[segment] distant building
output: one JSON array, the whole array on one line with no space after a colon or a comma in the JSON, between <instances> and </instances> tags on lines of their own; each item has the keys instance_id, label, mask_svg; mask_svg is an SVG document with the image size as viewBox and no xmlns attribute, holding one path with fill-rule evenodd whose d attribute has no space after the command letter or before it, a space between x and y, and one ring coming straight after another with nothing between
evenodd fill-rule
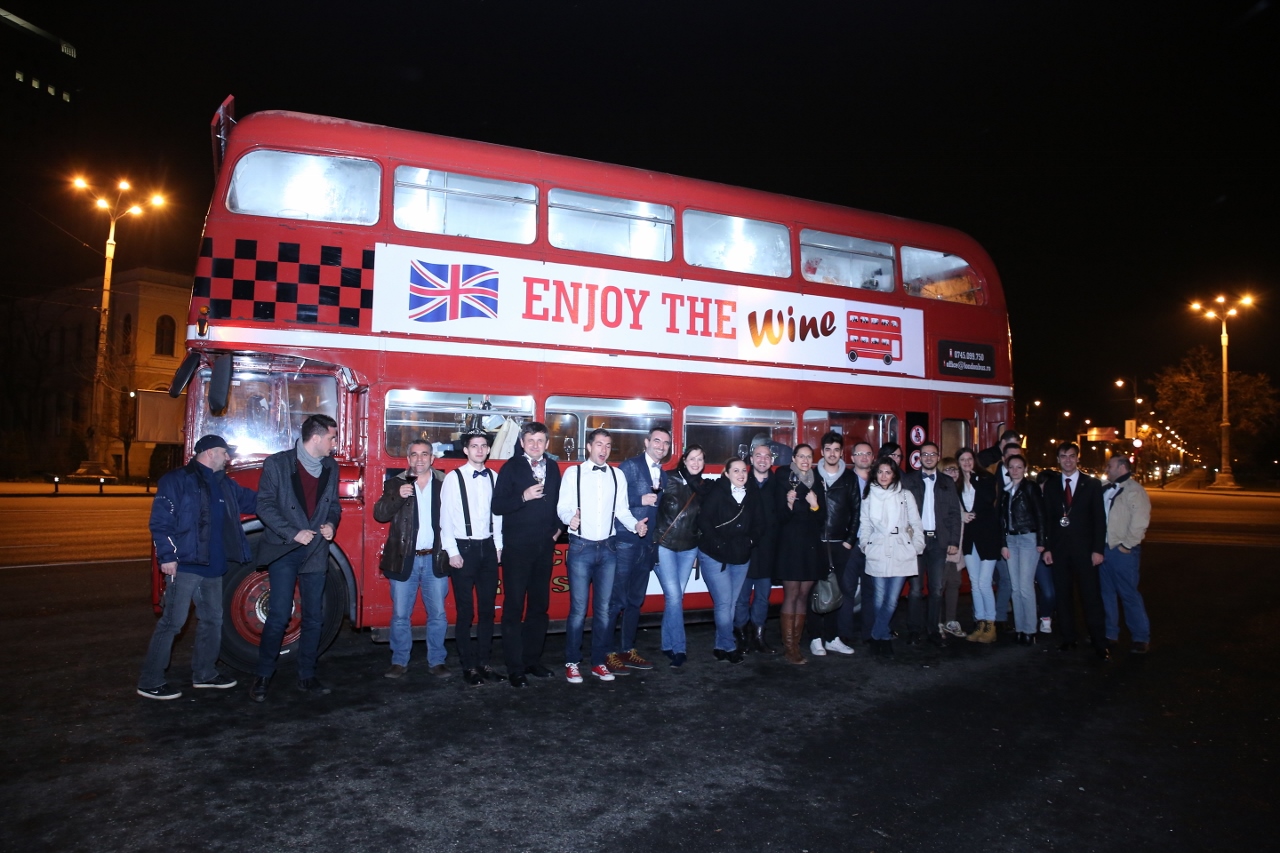
<instances>
[{"instance_id":1,"label":"distant building","mask_svg":"<svg viewBox=\"0 0 1280 853\"><path fill-rule=\"evenodd\" d=\"M0 410L0 475L9 477L68 473L86 458L102 283L97 276L79 284L27 298L10 298L0 322L9 328L0 331L0 348L8 368L0 377L0 390L8 404ZM116 475L141 479L152 473L152 456L158 456L157 467L160 471L181 463L182 402L169 399L166 392L184 353L185 322L193 283L192 276L139 267L113 275L107 361L104 376L104 418L110 441L107 458Z\"/></svg>"},{"instance_id":2,"label":"distant building","mask_svg":"<svg viewBox=\"0 0 1280 853\"><path fill-rule=\"evenodd\" d=\"M75 46L6 10L0 9L0 77L0 103L4 109L5 120L0 123L0 138L15 139L36 132L47 135L73 131L79 110L81 79Z\"/></svg>"}]
</instances>

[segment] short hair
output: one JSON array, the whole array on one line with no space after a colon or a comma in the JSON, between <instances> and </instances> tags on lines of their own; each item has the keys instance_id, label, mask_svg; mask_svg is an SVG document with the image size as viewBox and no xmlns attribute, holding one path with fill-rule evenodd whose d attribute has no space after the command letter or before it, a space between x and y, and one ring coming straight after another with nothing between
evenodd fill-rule
<instances>
[{"instance_id":1,"label":"short hair","mask_svg":"<svg viewBox=\"0 0 1280 853\"><path fill-rule=\"evenodd\" d=\"M1004 461L1007 467L1009 462L1016 460L1022 461L1024 467L1029 467L1027 461L1023 455L1019 453L1015 453L1006 458Z\"/></svg>"},{"instance_id":2,"label":"short hair","mask_svg":"<svg viewBox=\"0 0 1280 853\"><path fill-rule=\"evenodd\" d=\"M893 481L891 485L899 485L901 477L901 470L897 463L889 456L883 455L877 459L872 468L872 479L878 483L878 474L882 465L887 465L891 470L893 474Z\"/></svg>"},{"instance_id":3,"label":"short hair","mask_svg":"<svg viewBox=\"0 0 1280 853\"><path fill-rule=\"evenodd\" d=\"M1017 430L1011 429L1006 429L1000 436L997 444L1002 446L1010 439L1015 439L1020 446L1021 443L1021 435Z\"/></svg>"},{"instance_id":4,"label":"short hair","mask_svg":"<svg viewBox=\"0 0 1280 853\"><path fill-rule=\"evenodd\" d=\"M888 442L881 445L877 454L878 456L882 458L891 456L893 452L901 452L902 450L901 446L895 442Z\"/></svg>"},{"instance_id":5,"label":"short hair","mask_svg":"<svg viewBox=\"0 0 1280 853\"><path fill-rule=\"evenodd\" d=\"M1075 442L1063 442L1058 449L1058 455L1060 455L1068 450L1073 451L1079 456L1080 447Z\"/></svg>"},{"instance_id":6,"label":"short hair","mask_svg":"<svg viewBox=\"0 0 1280 853\"><path fill-rule=\"evenodd\" d=\"M586 443L589 444L593 443L598 437L603 437L611 439L611 434L606 428L597 428L588 433L586 439Z\"/></svg>"},{"instance_id":7,"label":"short hair","mask_svg":"<svg viewBox=\"0 0 1280 853\"><path fill-rule=\"evenodd\" d=\"M471 442L475 439L479 438L484 440L486 444L491 446L491 443L487 434L483 432L466 433L462 437L462 446L464 449L470 446Z\"/></svg>"},{"instance_id":8,"label":"short hair","mask_svg":"<svg viewBox=\"0 0 1280 853\"><path fill-rule=\"evenodd\" d=\"M952 456L948 456L942 458L939 462L939 468L944 470L949 467L956 467L958 470L958 459Z\"/></svg>"},{"instance_id":9,"label":"short hair","mask_svg":"<svg viewBox=\"0 0 1280 853\"><path fill-rule=\"evenodd\" d=\"M647 438L651 438L655 432L662 432L667 434L668 438L673 438L673 432L669 425L660 424L651 427L648 431Z\"/></svg>"},{"instance_id":10,"label":"short hair","mask_svg":"<svg viewBox=\"0 0 1280 853\"><path fill-rule=\"evenodd\" d=\"M325 434L330 429L336 429L338 425L336 421L330 416L322 414L315 414L308 417L303 423L301 429L301 438L304 443L316 435Z\"/></svg>"},{"instance_id":11,"label":"short hair","mask_svg":"<svg viewBox=\"0 0 1280 853\"><path fill-rule=\"evenodd\" d=\"M795 446L792 450L792 454L793 458L802 449L808 449L813 456L814 450L812 446L806 443L802 443Z\"/></svg>"},{"instance_id":12,"label":"short hair","mask_svg":"<svg viewBox=\"0 0 1280 853\"><path fill-rule=\"evenodd\" d=\"M940 448L938 444L931 440L926 440L918 446L921 451L927 447L933 447L935 450L940 452Z\"/></svg>"},{"instance_id":13,"label":"short hair","mask_svg":"<svg viewBox=\"0 0 1280 853\"><path fill-rule=\"evenodd\" d=\"M843 448L844 443L842 434L834 431L828 431L820 438L819 446L824 448L829 444L838 444Z\"/></svg>"},{"instance_id":14,"label":"short hair","mask_svg":"<svg viewBox=\"0 0 1280 853\"><path fill-rule=\"evenodd\" d=\"M1123 454L1118 454L1111 457L1111 459L1124 466L1125 470L1132 473L1133 468L1132 464L1127 456Z\"/></svg>"},{"instance_id":15,"label":"short hair","mask_svg":"<svg viewBox=\"0 0 1280 853\"><path fill-rule=\"evenodd\" d=\"M408 451L405 456L409 456L414 446L419 445L424 446L433 451L433 446L431 442L423 438L418 438L411 441L408 446Z\"/></svg>"},{"instance_id":16,"label":"short hair","mask_svg":"<svg viewBox=\"0 0 1280 853\"><path fill-rule=\"evenodd\" d=\"M750 449L752 453L758 447L762 445L770 445L771 441L770 437L764 433L760 433L753 437L750 444Z\"/></svg>"},{"instance_id":17,"label":"short hair","mask_svg":"<svg viewBox=\"0 0 1280 853\"><path fill-rule=\"evenodd\" d=\"M547 426L543 422L530 421L522 424L519 434L521 441L525 437L532 434L539 434L548 435L549 433Z\"/></svg>"},{"instance_id":18,"label":"short hair","mask_svg":"<svg viewBox=\"0 0 1280 853\"><path fill-rule=\"evenodd\" d=\"M866 447L868 452L873 453L875 452L875 448L867 441L857 441L852 448L852 453L857 453L859 447Z\"/></svg>"}]
</instances>

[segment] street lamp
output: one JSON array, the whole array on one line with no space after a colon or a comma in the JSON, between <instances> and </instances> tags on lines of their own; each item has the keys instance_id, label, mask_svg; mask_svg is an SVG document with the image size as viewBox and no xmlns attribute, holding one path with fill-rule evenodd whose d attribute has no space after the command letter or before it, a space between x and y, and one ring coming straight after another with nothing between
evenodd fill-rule
<instances>
[{"instance_id":1,"label":"street lamp","mask_svg":"<svg viewBox=\"0 0 1280 853\"><path fill-rule=\"evenodd\" d=\"M133 189L127 180L120 180L116 186L114 201L109 200L110 193L100 194L82 176L74 179L75 188L89 192L94 198L96 207L105 211L109 218L109 232L105 247L105 263L94 376L91 398L91 414L89 432L90 451L94 460L82 463L76 474L98 476L111 473L105 461L107 431L103 422L103 389L106 364L112 269L116 245L115 234L117 222L126 215L136 216L143 213L143 208L129 194ZM164 198L156 193L147 202L153 206L164 205Z\"/></svg>"},{"instance_id":2,"label":"street lamp","mask_svg":"<svg viewBox=\"0 0 1280 853\"><path fill-rule=\"evenodd\" d=\"M1212 306L1206 310L1199 302L1192 303L1191 309L1203 313L1204 318L1221 320L1222 374L1221 468L1218 475L1209 488L1222 489L1239 489L1232 473L1229 445L1230 433L1228 394L1228 341L1227 318L1238 316L1238 308L1253 306L1252 296L1246 296L1240 299L1233 306L1228 306L1226 297L1220 294L1214 301L1216 307Z\"/></svg>"}]
</instances>

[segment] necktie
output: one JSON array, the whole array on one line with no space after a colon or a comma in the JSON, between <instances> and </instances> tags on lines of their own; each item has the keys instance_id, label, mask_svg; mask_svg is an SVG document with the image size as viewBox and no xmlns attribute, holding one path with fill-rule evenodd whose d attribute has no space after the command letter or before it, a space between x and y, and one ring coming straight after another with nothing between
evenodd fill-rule
<instances>
[{"instance_id":1,"label":"necktie","mask_svg":"<svg viewBox=\"0 0 1280 853\"><path fill-rule=\"evenodd\" d=\"M592 470L602 472L607 470L607 466L594 465Z\"/></svg>"},{"instance_id":2,"label":"necktie","mask_svg":"<svg viewBox=\"0 0 1280 853\"><path fill-rule=\"evenodd\" d=\"M1064 505L1069 509L1072 503L1072 497L1071 478L1064 478Z\"/></svg>"}]
</instances>

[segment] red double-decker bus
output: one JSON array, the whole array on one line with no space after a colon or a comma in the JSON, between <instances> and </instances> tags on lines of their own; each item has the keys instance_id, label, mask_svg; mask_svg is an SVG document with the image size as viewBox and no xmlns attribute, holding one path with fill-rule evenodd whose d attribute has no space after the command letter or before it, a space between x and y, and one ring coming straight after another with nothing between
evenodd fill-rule
<instances>
[{"instance_id":1,"label":"red double-decker bus","mask_svg":"<svg viewBox=\"0 0 1280 853\"><path fill-rule=\"evenodd\" d=\"M670 424L676 453L697 442L713 463L743 454L756 435L787 446L837 430L851 443L935 439L948 454L963 445L992 443L1009 418L1011 383L1008 323L999 279L988 256L974 240L949 228L650 171L292 112L262 112L234 122L230 97L213 119L216 184L198 259L187 334L188 358L173 390L188 386L187 441L218 432L237 448L233 475L253 486L263 457L292 445L306 416L322 412L338 420L343 519L331 548L325 607L326 645L345 618L382 636L392 615L388 584L377 568L387 529L371 516L385 478L403 469L409 441L424 437L437 447L441 469L462 464L458 435L476 427L492 434L495 469L509 456L519 424L538 419L550 427L550 451L564 466L582 458L585 434L602 425L612 432L614 461L638 454L650 426ZM228 578L223 658L248 668L266 610L267 574L248 565ZM552 620L563 620L569 603L562 565L553 578ZM686 603L692 611L710 606L696 575ZM655 577L646 611L661 611L661 594Z\"/></svg>"}]
</instances>

